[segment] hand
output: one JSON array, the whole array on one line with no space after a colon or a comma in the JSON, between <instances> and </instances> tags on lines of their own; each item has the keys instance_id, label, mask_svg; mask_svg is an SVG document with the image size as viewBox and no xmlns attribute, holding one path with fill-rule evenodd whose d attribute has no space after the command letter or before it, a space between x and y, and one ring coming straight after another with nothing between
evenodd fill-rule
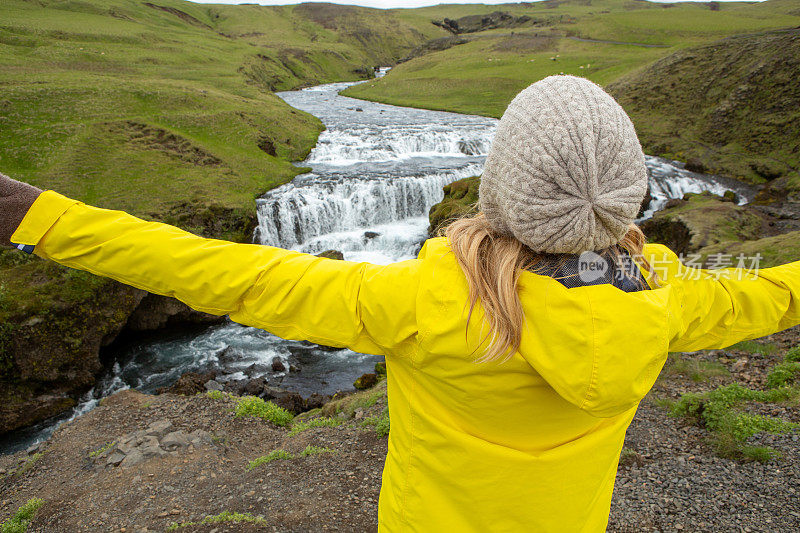
<instances>
[{"instance_id":1,"label":"hand","mask_svg":"<svg viewBox=\"0 0 800 533\"><path fill-rule=\"evenodd\" d=\"M25 183L14 180L0 173L0 245L9 245L11 236L15 231L31 206L42 191L35 187Z\"/></svg>"}]
</instances>

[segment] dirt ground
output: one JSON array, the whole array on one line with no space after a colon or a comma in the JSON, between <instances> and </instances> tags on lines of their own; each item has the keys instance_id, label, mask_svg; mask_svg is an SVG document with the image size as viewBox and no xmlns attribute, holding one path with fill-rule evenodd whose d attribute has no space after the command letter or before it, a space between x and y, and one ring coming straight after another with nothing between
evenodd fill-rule
<instances>
[{"instance_id":1,"label":"dirt ground","mask_svg":"<svg viewBox=\"0 0 800 533\"><path fill-rule=\"evenodd\" d=\"M381 412L385 405L383 398L343 425L308 429L296 435L260 419L234 416L231 398L214 399L207 396L147 395L128 390L105 399L98 408L59 429L38 451L40 456L24 453L0 457L0 506L0 521L12 515L19 506L34 496L45 501L31 525L29 532L126 532L165 531L171 524L195 521L227 511L263 517L260 524L219 523L184 527L178 531L206 532L249 531L309 532L326 531L370 532L377 529L377 504L387 440L362 421ZM731 373L691 379L672 358L652 392L641 405L626 438L627 458L619 470L608 531L800 531L800 455L797 450L798 434L755 436L754 443L771 445L784 455L768 463L744 463L717 457L707 443L708 431L688 421L669 416L657 398L678 398L681 392L707 390L735 381L757 388L763 387L767 370L781 360L789 347L800 344L800 329L796 328L762 340L775 350L767 356L736 350L700 352L683 358L721 363ZM106 445L155 422L166 420L187 433L202 429L210 434L210 441L128 467L105 466L105 457L92 457ZM274 461L248 470L249 462L278 448L293 453L296 458ZM800 422L800 410L796 405L762 405L768 413ZM335 452L300 457L296 456L309 445L331 448ZM25 472L8 475L29 462Z\"/></svg>"}]
</instances>

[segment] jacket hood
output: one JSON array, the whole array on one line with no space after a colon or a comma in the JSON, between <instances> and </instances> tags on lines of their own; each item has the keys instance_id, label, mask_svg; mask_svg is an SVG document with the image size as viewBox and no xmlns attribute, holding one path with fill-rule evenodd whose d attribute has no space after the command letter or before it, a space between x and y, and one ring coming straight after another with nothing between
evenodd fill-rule
<instances>
[{"instance_id":1,"label":"jacket hood","mask_svg":"<svg viewBox=\"0 0 800 533\"><path fill-rule=\"evenodd\" d=\"M512 357L518 362L522 360L564 399L576 407L596 417L612 417L635 407L653 385L667 357L670 325L671 288L667 286L634 292L625 292L609 284L568 288L553 278L525 271L519 281L519 292L526 318L519 352ZM419 256L423 261L418 300L418 319L420 338L433 352L438 338L454 338L459 331L466 353L474 352L477 359L483 311L478 302L470 322L469 334L465 335L468 306L468 287L466 279L444 237L427 240ZM510 364L493 362L480 364Z\"/></svg>"}]
</instances>

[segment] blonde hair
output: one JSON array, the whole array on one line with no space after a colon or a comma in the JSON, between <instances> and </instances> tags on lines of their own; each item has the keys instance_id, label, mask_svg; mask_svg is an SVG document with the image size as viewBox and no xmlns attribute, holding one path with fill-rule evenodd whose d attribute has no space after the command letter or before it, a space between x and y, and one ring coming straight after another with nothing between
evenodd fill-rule
<instances>
[{"instance_id":1,"label":"blonde hair","mask_svg":"<svg viewBox=\"0 0 800 533\"><path fill-rule=\"evenodd\" d=\"M490 329L480 341L478 348L488 340L485 350L475 362L507 361L520 347L525 315L516 286L523 270L534 270L547 255L534 252L516 238L500 234L492 229L482 212L453 221L438 233L446 237L455 256L466 276L469 288L469 312L467 322L467 333L476 302L480 300L484 313L481 334L486 326ZM612 247L618 254L623 249L633 258L640 258L646 239L637 225L631 224L627 233L619 243ZM649 264L641 260L639 265L652 274Z\"/></svg>"}]
</instances>

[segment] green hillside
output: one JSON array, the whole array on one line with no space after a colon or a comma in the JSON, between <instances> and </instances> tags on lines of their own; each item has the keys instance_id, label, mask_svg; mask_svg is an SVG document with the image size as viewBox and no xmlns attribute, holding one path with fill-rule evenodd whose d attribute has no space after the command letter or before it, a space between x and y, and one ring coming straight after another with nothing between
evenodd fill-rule
<instances>
[{"instance_id":1,"label":"green hillside","mask_svg":"<svg viewBox=\"0 0 800 533\"><path fill-rule=\"evenodd\" d=\"M256 220L254 197L302 172L290 162L305 158L323 127L318 119L288 106L272 92L331 81L354 80L372 76L374 66L393 63L430 38L440 37L448 32L427 22L419 28L385 11L320 4L290 7L210 6L175 0L74 0L0 1L0 172L102 207L123 209L143 217L163 220L204 235L249 242ZM14 250L0 250L0 433L39 421L69 408L92 384L101 367L97 351L117 335L143 295L113 282L25 256Z\"/></svg>"},{"instance_id":2,"label":"green hillside","mask_svg":"<svg viewBox=\"0 0 800 533\"><path fill-rule=\"evenodd\" d=\"M741 35L678 51L608 86L609 90L631 115L646 151L690 162L699 170L731 176L754 182L771 181L771 191L800 192L800 85L797 78L800 67L800 28Z\"/></svg>"},{"instance_id":3,"label":"green hillside","mask_svg":"<svg viewBox=\"0 0 800 533\"><path fill-rule=\"evenodd\" d=\"M348 89L346 95L395 104L480 114L499 117L513 96L529 84L548 75L563 73L583 76L604 85L678 50L736 34L800 26L800 11L795 3L785 0L770 0L761 4L720 3L712 10L712 3L657 4L640 0L549 0L542 2L488 6L439 6L399 12L397 16L406 20L457 18L469 14L503 11L515 17L528 16L529 20L523 24L477 32L458 34L451 47L414 58L397 66L384 79Z\"/></svg>"},{"instance_id":4,"label":"green hillside","mask_svg":"<svg viewBox=\"0 0 800 533\"><path fill-rule=\"evenodd\" d=\"M306 85L370 77L374 65L390 64L424 41L445 31L428 24L421 31L383 11L321 4L290 7L212 6L172 0L142 2L130 0L42 1L5 0L0 8L0 117L4 133L0 138L0 170L43 187L51 187L85 201L162 218L177 202L190 201L251 210L253 197L293 177L299 171L287 161L301 159L311 149L322 126L317 119L289 107L270 92Z\"/></svg>"}]
</instances>

